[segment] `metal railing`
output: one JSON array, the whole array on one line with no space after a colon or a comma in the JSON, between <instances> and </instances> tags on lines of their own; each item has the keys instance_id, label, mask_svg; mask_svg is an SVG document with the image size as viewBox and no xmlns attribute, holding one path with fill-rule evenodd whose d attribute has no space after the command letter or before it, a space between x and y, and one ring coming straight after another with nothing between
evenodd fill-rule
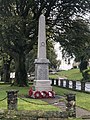
<instances>
[{"instance_id":1,"label":"metal railing","mask_svg":"<svg viewBox=\"0 0 90 120\"><path fill-rule=\"evenodd\" d=\"M63 79L51 79L51 84L55 86L66 88L73 89L74 90L78 90L88 92L90 92L90 82L78 81L71 80Z\"/></svg>"}]
</instances>

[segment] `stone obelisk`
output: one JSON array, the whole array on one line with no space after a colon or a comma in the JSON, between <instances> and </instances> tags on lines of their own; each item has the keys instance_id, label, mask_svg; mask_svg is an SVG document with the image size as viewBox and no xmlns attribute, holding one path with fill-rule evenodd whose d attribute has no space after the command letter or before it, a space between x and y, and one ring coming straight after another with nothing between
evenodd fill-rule
<instances>
[{"instance_id":1,"label":"stone obelisk","mask_svg":"<svg viewBox=\"0 0 90 120\"><path fill-rule=\"evenodd\" d=\"M38 29L39 27L38 32L38 52L37 59L35 61L35 78L34 83L35 91L45 91L49 92L47 91L52 91L52 86L50 84L49 75L49 71L48 67L49 65L49 61L46 57L46 37L45 22L45 16L42 14L39 19L39 25Z\"/></svg>"}]
</instances>

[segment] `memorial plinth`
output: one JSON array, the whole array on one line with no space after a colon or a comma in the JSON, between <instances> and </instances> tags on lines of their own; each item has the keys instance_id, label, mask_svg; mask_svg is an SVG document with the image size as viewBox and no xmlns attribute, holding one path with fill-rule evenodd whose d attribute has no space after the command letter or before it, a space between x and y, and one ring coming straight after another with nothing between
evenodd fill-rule
<instances>
[{"instance_id":1,"label":"memorial plinth","mask_svg":"<svg viewBox=\"0 0 90 120\"><path fill-rule=\"evenodd\" d=\"M46 38L45 23L45 16L42 14L39 19L39 23L38 38L38 52L37 59L35 61L35 80L34 82L35 90L44 91L51 91L52 89L49 78L49 71L48 67L50 62L49 61L46 57Z\"/></svg>"},{"instance_id":2,"label":"memorial plinth","mask_svg":"<svg viewBox=\"0 0 90 120\"><path fill-rule=\"evenodd\" d=\"M38 50L37 59L35 59L35 78L33 86L33 93L31 88L31 91L29 91L29 94L33 96L33 97L37 96L35 97L41 96L39 97L43 96L46 97L44 96L49 96L50 93L52 97L53 95L52 96L53 92L52 94L52 88L49 78L49 69L48 67L50 62L49 61L46 57L46 37L45 22L45 16L42 14L39 19L39 23L38 38Z\"/></svg>"}]
</instances>

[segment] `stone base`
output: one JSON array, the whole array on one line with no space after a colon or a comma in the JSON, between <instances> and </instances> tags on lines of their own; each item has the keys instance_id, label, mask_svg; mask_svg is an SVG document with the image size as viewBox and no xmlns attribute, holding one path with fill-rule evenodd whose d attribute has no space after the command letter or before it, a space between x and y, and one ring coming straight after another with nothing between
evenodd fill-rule
<instances>
[{"instance_id":1,"label":"stone base","mask_svg":"<svg viewBox=\"0 0 90 120\"><path fill-rule=\"evenodd\" d=\"M29 92L29 96L33 98L54 98L55 94L55 93L52 89L52 87L50 83L50 80L34 80L34 84L33 85L30 89Z\"/></svg>"},{"instance_id":2,"label":"stone base","mask_svg":"<svg viewBox=\"0 0 90 120\"><path fill-rule=\"evenodd\" d=\"M33 84L35 91L41 91L39 92L43 91L47 91L45 92L52 91L52 87L50 83L50 80L34 80L34 86Z\"/></svg>"}]
</instances>

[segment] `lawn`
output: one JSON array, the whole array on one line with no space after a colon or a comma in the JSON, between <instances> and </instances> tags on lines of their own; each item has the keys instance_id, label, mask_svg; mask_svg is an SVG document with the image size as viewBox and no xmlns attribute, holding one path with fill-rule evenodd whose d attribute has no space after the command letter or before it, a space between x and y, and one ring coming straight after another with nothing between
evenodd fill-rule
<instances>
[{"instance_id":1,"label":"lawn","mask_svg":"<svg viewBox=\"0 0 90 120\"><path fill-rule=\"evenodd\" d=\"M60 109L51 105L47 105L47 103L43 101L38 99L25 98L23 99L29 101L27 102L22 100L22 99L18 98L18 110L39 110L50 111L54 110L52 111L60 110ZM59 87L55 87L54 85L53 89L56 93L57 94L61 96L65 94L66 93L71 93L76 94L76 105L83 108L89 110L90 112L90 94L80 92L64 89ZM28 92L30 87L13 87L15 86L11 87L10 85L0 85L0 100L6 97L7 95L6 91L8 90L12 90L16 89L14 90L19 90L18 95L19 96L29 95L28 94ZM7 99L6 99L2 101L0 101L0 109L7 109ZM83 119L77 118L78 119L71 118L67 120L81 120Z\"/></svg>"},{"instance_id":2,"label":"lawn","mask_svg":"<svg viewBox=\"0 0 90 120\"><path fill-rule=\"evenodd\" d=\"M69 70L65 70L58 72L56 73L58 74L51 75L48 77L53 78L65 77L69 80L81 80L82 78L82 74L81 74L79 69L71 69Z\"/></svg>"},{"instance_id":3,"label":"lawn","mask_svg":"<svg viewBox=\"0 0 90 120\"><path fill-rule=\"evenodd\" d=\"M76 105L82 108L86 109L90 111L90 94L85 93L81 92L74 91L65 89L58 87L53 87L54 91L59 95L64 95L66 93L71 93L76 94Z\"/></svg>"},{"instance_id":4,"label":"lawn","mask_svg":"<svg viewBox=\"0 0 90 120\"><path fill-rule=\"evenodd\" d=\"M24 98L24 100L23 100L19 98L18 99L18 110L45 110L45 111L49 110L47 111L52 110L60 110L60 109L51 105L47 105L47 103L43 101L38 99ZM7 99L6 99L2 101L1 100L7 96L7 95L6 91L11 90L19 90L18 95L19 96L29 95L28 94L28 92L30 87L13 87L15 86L11 87L10 85L0 85L0 109L7 109ZM29 102L26 102L27 101Z\"/></svg>"},{"instance_id":5,"label":"lawn","mask_svg":"<svg viewBox=\"0 0 90 120\"><path fill-rule=\"evenodd\" d=\"M21 109L26 110L43 110L44 107L44 110L59 110L59 109L51 105L45 105L46 104L44 101L37 99L25 98L23 98L29 102L26 102L22 100L22 99L18 98L18 109L21 110ZM55 85L53 88L56 93L56 94L60 95L64 95L66 93L72 93L76 94L76 102L77 106L79 106L88 110L90 110L90 94L85 93L81 92L78 92L70 90L64 89L59 87L55 87ZM9 85L0 85L0 100L1 100L7 96L7 95L6 91L9 90L14 90L12 89L19 90L18 95L19 96L29 95L28 94L28 92L30 87L12 87ZM7 109L7 103L6 99L2 101L0 101L0 109ZM39 104L44 104L44 105L37 105ZM30 103L31 102L33 103Z\"/></svg>"},{"instance_id":6,"label":"lawn","mask_svg":"<svg viewBox=\"0 0 90 120\"><path fill-rule=\"evenodd\" d=\"M68 118L68 120L84 120L81 118Z\"/></svg>"}]
</instances>

